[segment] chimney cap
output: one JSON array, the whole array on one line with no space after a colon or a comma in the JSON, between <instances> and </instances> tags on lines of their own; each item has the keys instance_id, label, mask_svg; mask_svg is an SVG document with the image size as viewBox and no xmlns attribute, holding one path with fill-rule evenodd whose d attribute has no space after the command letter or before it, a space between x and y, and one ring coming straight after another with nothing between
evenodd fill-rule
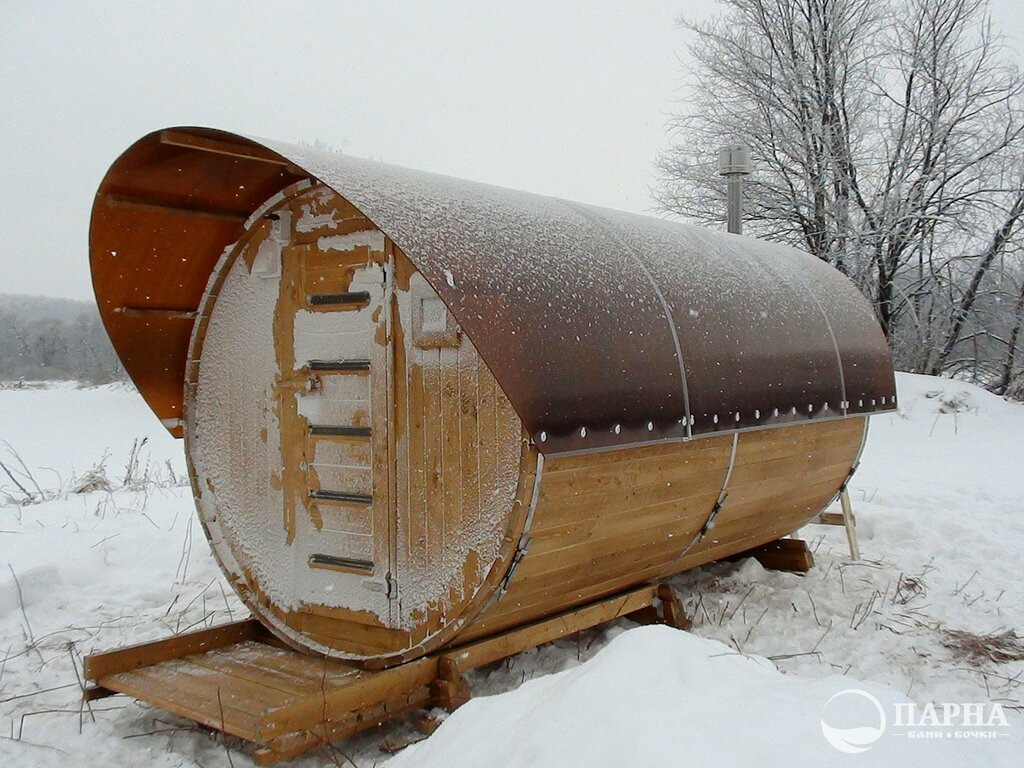
<instances>
[{"instance_id":1,"label":"chimney cap","mask_svg":"<svg viewBox=\"0 0 1024 768\"><path fill-rule=\"evenodd\" d=\"M750 148L746 146L737 144L723 147L719 149L719 175L727 176L737 174L751 174Z\"/></svg>"}]
</instances>

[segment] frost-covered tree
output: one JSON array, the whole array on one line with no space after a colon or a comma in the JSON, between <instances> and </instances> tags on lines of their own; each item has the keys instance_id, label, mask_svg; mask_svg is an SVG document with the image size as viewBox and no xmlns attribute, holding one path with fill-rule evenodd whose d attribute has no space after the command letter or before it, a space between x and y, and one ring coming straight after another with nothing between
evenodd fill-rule
<instances>
[{"instance_id":1,"label":"frost-covered tree","mask_svg":"<svg viewBox=\"0 0 1024 768\"><path fill-rule=\"evenodd\" d=\"M125 379L125 373L101 323L95 304L61 299L0 294L0 387L6 382L24 380L74 380L96 384Z\"/></svg>"},{"instance_id":2,"label":"frost-covered tree","mask_svg":"<svg viewBox=\"0 0 1024 768\"><path fill-rule=\"evenodd\" d=\"M671 122L672 147L660 157L661 183L655 194L662 210L712 225L724 221L724 185L713 168L717 147L733 142L751 146L756 173L748 178L745 214L748 233L800 246L847 273L874 302L880 322L902 367L931 372L946 370L959 356L966 339L987 348L1001 343L976 327L983 313L1002 306L1005 321L1013 302L991 302L988 295L1000 282L991 278L1010 261L1024 225L1024 81L990 26L985 0L721 0L723 13L706 22L680 21L691 38L692 84L688 98Z\"/></svg>"}]
</instances>

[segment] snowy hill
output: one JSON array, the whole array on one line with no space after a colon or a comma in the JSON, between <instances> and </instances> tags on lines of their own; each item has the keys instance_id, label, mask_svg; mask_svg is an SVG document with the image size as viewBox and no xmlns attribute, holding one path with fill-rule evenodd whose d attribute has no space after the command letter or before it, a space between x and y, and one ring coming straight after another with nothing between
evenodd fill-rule
<instances>
[{"instance_id":1,"label":"snowy hill","mask_svg":"<svg viewBox=\"0 0 1024 768\"><path fill-rule=\"evenodd\" d=\"M901 413L874 417L863 461L851 485L864 560L850 562L842 529L810 525L801 533L814 547L817 564L806 576L767 572L754 561L703 567L673 580L695 623L693 634L623 622L528 652L470 677L476 698L445 721L433 736L400 752L392 766L782 764L1016 765L1024 761L1024 661L998 660L1000 648L1012 657L1021 649L1008 630L1024 635L1024 407L960 382L900 374ZM250 761L184 721L119 696L82 709L74 664L84 653L225 621L245 614L214 563L194 517L181 446L167 435L136 393L124 388L59 388L0 392L0 459L18 482L0 470L0 759L7 766L46 766L71 757L79 765L211 766L248 765ZM986 738L913 738L895 719L911 702L949 702L1000 705L1008 725L994 725ZM422 738L411 722L400 722L302 759L295 765L382 764L390 758L380 745L396 748ZM865 729L865 696L838 695L849 688L869 693L888 716L885 734ZM853 729L832 736L864 752L847 758L826 740L822 723Z\"/></svg>"}]
</instances>

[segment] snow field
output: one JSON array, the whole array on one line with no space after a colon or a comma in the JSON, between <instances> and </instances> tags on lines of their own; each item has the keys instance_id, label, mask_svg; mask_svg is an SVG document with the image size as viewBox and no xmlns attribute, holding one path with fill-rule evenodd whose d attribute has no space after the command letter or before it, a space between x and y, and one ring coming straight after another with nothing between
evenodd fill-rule
<instances>
[{"instance_id":1,"label":"snow field","mask_svg":"<svg viewBox=\"0 0 1024 768\"><path fill-rule=\"evenodd\" d=\"M805 575L767 572L754 561L703 567L673 579L695 624L692 634L620 621L522 654L470 675L475 699L446 719L432 736L398 753L396 766L769 765L1017 765L1024 762L1024 662L971 657L951 632L962 630L979 635L1024 632L1024 589L1020 583L1024 533L1024 408L961 382L899 374L900 414L874 416L862 465L851 483L863 561L850 561L842 528L810 525L800 533L814 547L817 566ZM44 767L69 758L84 766L245 766L250 760L184 720L123 697L100 700L83 710L77 668L81 655L246 615L215 565L194 514L180 443L168 436L137 394L127 388L0 390L0 461L17 473L19 456L48 499L40 504L14 504L23 495L0 470L0 765ZM900 702L999 702L1009 721L997 739L912 740L891 729L861 755L841 755L822 736L821 719L832 695L849 688L865 689L889 711ZM391 750L424 737L404 720L295 761L295 766L386 763ZM107 455L103 474L111 487L79 494L68 490ZM128 484L123 482L132 448L148 436Z\"/></svg>"}]
</instances>

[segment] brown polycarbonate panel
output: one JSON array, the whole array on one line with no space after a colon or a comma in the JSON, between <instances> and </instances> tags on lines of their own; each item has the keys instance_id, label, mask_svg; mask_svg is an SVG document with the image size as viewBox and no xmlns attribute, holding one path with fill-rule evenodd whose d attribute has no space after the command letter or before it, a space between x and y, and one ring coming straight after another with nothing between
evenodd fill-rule
<instances>
[{"instance_id":1,"label":"brown polycarbonate panel","mask_svg":"<svg viewBox=\"0 0 1024 768\"><path fill-rule=\"evenodd\" d=\"M821 306L830 323L841 355L847 403L847 413L854 415L894 409L896 402L896 389L890 352L871 306L850 280L825 263L799 252L794 252L793 258L802 257L804 261L800 272L809 293Z\"/></svg>"},{"instance_id":2,"label":"brown polycarbonate panel","mask_svg":"<svg viewBox=\"0 0 1024 768\"><path fill-rule=\"evenodd\" d=\"M683 437L686 414L679 363L675 356L670 322L638 259L570 203L502 188L348 158L297 148L272 145L354 204L400 246L435 289L476 346L519 415L544 452L590 449L652 439L648 423L675 425L674 436Z\"/></svg>"},{"instance_id":3,"label":"brown polycarbonate panel","mask_svg":"<svg viewBox=\"0 0 1024 768\"><path fill-rule=\"evenodd\" d=\"M100 191L156 197L175 204L244 214L305 174L322 181L361 210L403 250L433 286L482 355L543 453L589 450L694 435L792 420L839 416L847 399L858 413L890 409L895 388L887 348L866 301L833 269L794 249L707 230L283 144L262 143L207 129L176 129L185 133L263 152L267 146L292 165L279 165L161 144L157 133L140 141L116 163ZM102 215L98 198L93 227L94 277L105 320L130 372L159 414L179 415L185 350L181 333L153 323L112 319L110 306L129 299L167 308L196 308L213 263L235 236L237 225L224 219L134 210L125 222ZM104 248L120 253L108 260Z\"/></svg>"},{"instance_id":4,"label":"brown polycarbonate panel","mask_svg":"<svg viewBox=\"0 0 1024 768\"><path fill-rule=\"evenodd\" d=\"M94 288L103 321L126 370L156 414L176 434L181 434L175 423L181 416L185 363L192 324L186 317L170 317L144 310L196 310L213 267L225 247L237 237L246 216L271 195L298 178L281 165L162 144L159 134L151 134L135 144L114 163L96 195L90 228L90 257ZM231 136L208 131L209 136Z\"/></svg>"},{"instance_id":5,"label":"brown polycarbonate panel","mask_svg":"<svg viewBox=\"0 0 1024 768\"><path fill-rule=\"evenodd\" d=\"M765 257L758 241L620 212L591 208L594 219L618 234L623 246L640 254L671 310L684 360L693 435L790 421L840 416L843 397L839 360L825 317L813 301L802 299L798 287L777 260Z\"/></svg>"}]
</instances>

